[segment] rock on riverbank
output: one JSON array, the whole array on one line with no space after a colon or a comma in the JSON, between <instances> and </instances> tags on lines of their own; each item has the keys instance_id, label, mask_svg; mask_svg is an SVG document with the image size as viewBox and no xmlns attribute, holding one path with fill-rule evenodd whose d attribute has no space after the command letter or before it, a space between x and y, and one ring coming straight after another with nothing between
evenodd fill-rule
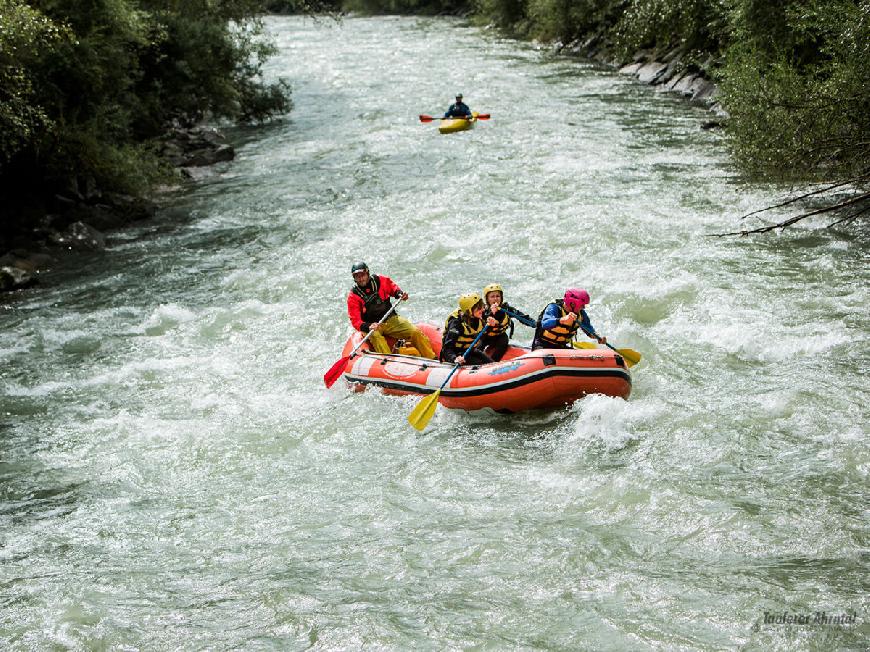
<instances>
[{"instance_id":1,"label":"rock on riverbank","mask_svg":"<svg viewBox=\"0 0 870 652\"><path fill-rule=\"evenodd\" d=\"M622 74L631 75L643 83L655 86L664 91L678 94L694 102L704 105L721 118L727 118L727 113L717 100L718 88L710 78L709 72L715 64L712 55L700 64L690 59L684 49L678 47L666 52L644 50L637 52L628 64L613 53L612 46L600 35L594 35L582 40L578 40L565 44L558 42L551 46L555 52L589 58L617 69ZM706 128L719 125L715 120L702 125Z\"/></svg>"},{"instance_id":2,"label":"rock on riverbank","mask_svg":"<svg viewBox=\"0 0 870 652\"><path fill-rule=\"evenodd\" d=\"M682 51L679 48L660 56L652 52L640 52L635 55L633 62L619 68L620 73L635 76L640 82L659 87L663 90L679 94L690 100L704 105L718 115L725 117L726 113L717 100L718 88L709 78L706 71L710 69L713 63L712 57L699 65L686 62Z\"/></svg>"}]
</instances>

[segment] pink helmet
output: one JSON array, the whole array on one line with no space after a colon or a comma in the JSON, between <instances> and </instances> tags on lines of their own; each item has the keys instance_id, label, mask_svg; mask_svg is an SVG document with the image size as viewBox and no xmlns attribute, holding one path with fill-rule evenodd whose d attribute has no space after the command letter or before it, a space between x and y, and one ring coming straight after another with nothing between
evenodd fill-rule
<instances>
[{"instance_id":1,"label":"pink helmet","mask_svg":"<svg viewBox=\"0 0 870 652\"><path fill-rule=\"evenodd\" d=\"M586 290L577 288L570 288L565 292L564 299L564 305L571 311L580 310L590 303L590 296Z\"/></svg>"}]
</instances>

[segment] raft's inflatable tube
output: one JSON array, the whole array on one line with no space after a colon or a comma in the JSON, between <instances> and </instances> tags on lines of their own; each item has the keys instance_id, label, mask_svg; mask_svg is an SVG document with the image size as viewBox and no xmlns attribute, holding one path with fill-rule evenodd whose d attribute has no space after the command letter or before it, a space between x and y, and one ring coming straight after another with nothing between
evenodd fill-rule
<instances>
[{"instance_id":1,"label":"raft's inflatable tube","mask_svg":"<svg viewBox=\"0 0 870 652\"><path fill-rule=\"evenodd\" d=\"M609 349L541 349L532 351L524 347L510 347L502 361L485 365L461 367L452 377L439 396L439 403L448 408L471 410L487 408L506 414L527 410L560 407L573 402L588 394L601 394L628 399L631 389L631 377L622 357ZM344 377L357 391L372 386L381 388L384 393L398 395L424 395L434 393L449 375L453 365L402 353L383 354L373 353L367 341L348 362ZM426 334L437 356L441 347L441 329L429 324L417 324L418 328ZM346 357L365 335L356 331L348 338L342 354Z\"/></svg>"}]
</instances>

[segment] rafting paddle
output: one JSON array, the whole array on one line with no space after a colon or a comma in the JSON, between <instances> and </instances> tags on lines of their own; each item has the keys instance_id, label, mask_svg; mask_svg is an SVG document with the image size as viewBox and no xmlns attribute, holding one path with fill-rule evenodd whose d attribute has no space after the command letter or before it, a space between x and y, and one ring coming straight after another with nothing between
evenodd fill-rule
<instances>
[{"instance_id":1,"label":"rafting paddle","mask_svg":"<svg viewBox=\"0 0 870 652\"><path fill-rule=\"evenodd\" d=\"M624 348L616 348L605 341L605 346L620 354L625 360L628 367L632 367L640 362L642 356L640 353L632 349ZM589 349L593 349L597 348L596 343L588 342L573 341L572 344L574 348ZM584 329L582 329L585 333L591 337L594 337Z\"/></svg>"},{"instance_id":2,"label":"rafting paddle","mask_svg":"<svg viewBox=\"0 0 870 652\"><path fill-rule=\"evenodd\" d=\"M447 384L454 373L462 366L457 363L450 372L438 390L422 399L412 411L408 417L409 423L416 429L422 432L426 427L434 414L438 404L438 399L443 389ZM466 351L471 351L489 327L485 326L480 332Z\"/></svg>"},{"instance_id":3,"label":"rafting paddle","mask_svg":"<svg viewBox=\"0 0 870 652\"><path fill-rule=\"evenodd\" d=\"M324 381L327 388L331 387L344 372L348 361L354 357L357 351L369 338L375 331L370 329L368 334L356 345L348 356L344 356L335 363L332 366L324 375ZM376 324L381 324L395 311L398 301L391 308Z\"/></svg>"},{"instance_id":4,"label":"rafting paddle","mask_svg":"<svg viewBox=\"0 0 870 652\"><path fill-rule=\"evenodd\" d=\"M422 122L430 122L438 120L447 120L458 119L456 118L451 118L435 117L423 114L419 114L419 120ZM486 120L490 119L491 115L489 114L479 114L475 117L479 120Z\"/></svg>"},{"instance_id":5,"label":"rafting paddle","mask_svg":"<svg viewBox=\"0 0 870 652\"><path fill-rule=\"evenodd\" d=\"M502 306L500 309L504 311L509 317L516 319L521 323L529 327L536 327L537 322L529 318L524 317L505 309Z\"/></svg>"}]
</instances>

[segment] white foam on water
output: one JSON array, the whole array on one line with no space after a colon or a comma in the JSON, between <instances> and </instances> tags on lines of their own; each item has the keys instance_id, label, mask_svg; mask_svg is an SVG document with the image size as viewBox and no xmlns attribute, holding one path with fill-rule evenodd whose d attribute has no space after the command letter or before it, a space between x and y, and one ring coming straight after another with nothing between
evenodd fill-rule
<instances>
[{"instance_id":1,"label":"white foam on water","mask_svg":"<svg viewBox=\"0 0 870 652\"><path fill-rule=\"evenodd\" d=\"M197 314L189 308L176 304L162 304L155 309L152 313L140 326L138 331L148 335L162 335L179 325L192 321L197 318Z\"/></svg>"},{"instance_id":2,"label":"white foam on water","mask_svg":"<svg viewBox=\"0 0 870 652\"><path fill-rule=\"evenodd\" d=\"M620 450L630 442L639 438L650 432L665 411L664 407L655 405L652 401L641 402L631 401L600 395L591 395L574 404L572 408L572 430L556 448L567 453L576 449L578 444L601 443L607 450Z\"/></svg>"}]
</instances>

